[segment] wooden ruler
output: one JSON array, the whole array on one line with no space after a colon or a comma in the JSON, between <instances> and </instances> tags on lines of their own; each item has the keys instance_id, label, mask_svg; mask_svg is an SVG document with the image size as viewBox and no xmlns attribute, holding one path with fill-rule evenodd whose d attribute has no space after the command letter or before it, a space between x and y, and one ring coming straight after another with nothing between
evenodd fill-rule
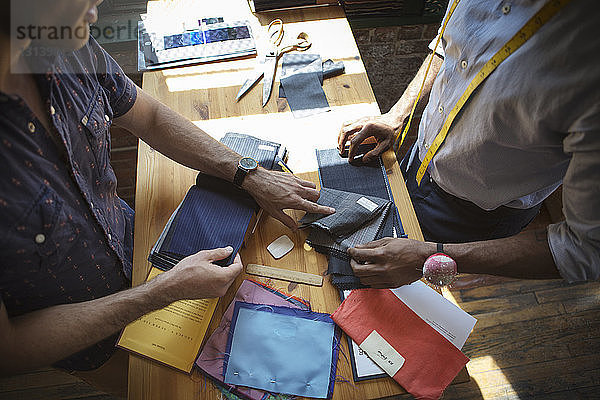
<instances>
[{"instance_id":1,"label":"wooden ruler","mask_svg":"<svg viewBox=\"0 0 600 400\"><path fill-rule=\"evenodd\" d=\"M323 282L323 277L318 275L291 270L255 264L248 264L246 268L246 273L259 276L283 280L293 282L306 284L316 286L322 286Z\"/></svg>"}]
</instances>

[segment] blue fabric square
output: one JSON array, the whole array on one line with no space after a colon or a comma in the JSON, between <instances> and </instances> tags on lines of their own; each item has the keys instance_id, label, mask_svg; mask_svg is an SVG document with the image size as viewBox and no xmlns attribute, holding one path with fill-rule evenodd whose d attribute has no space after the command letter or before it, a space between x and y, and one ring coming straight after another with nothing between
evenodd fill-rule
<instances>
[{"instance_id":1,"label":"blue fabric square","mask_svg":"<svg viewBox=\"0 0 600 400\"><path fill-rule=\"evenodd\" d=\"M340 332L331 319L329 315L285 307L261 305L242 302L236 302L227 347L227 355L224 365L225 376L224 381L229 384L252 387L272 392L319 398L327 398L332 395L337 359L337 354Z\"/></svg>"}]
</instances>

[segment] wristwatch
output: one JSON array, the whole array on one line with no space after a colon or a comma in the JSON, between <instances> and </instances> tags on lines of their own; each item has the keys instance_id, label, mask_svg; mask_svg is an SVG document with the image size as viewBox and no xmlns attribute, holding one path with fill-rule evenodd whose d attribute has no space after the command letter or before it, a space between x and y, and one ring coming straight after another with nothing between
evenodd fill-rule
<instances>
[{"instance_id":1,"label":"wristwatch","mask_svg":"<svg viewBox=\"0 0 600 400\"><path fill-rule=\"evenodd\" d=\"M256 160L250 157L244 157L239 160L237 168L233 181L234 185L240 188L246 176L251 172L258 168L258 164Z\"/></svg>"},{"instance_id":2,"label":"wristwatch","mask_svg":"<svg viewBox=\"0 0 600 400\"><path fill-rule=\"evenodd\" d=\"M428 257L424 263L423 268L423 276L427 282L439 287L450 285L456 280L458 272L457 271L457 265L454 259L453 259L444 252L442 243L437 243L437 250L438 252Z\"/></svg>"}]
</instances>

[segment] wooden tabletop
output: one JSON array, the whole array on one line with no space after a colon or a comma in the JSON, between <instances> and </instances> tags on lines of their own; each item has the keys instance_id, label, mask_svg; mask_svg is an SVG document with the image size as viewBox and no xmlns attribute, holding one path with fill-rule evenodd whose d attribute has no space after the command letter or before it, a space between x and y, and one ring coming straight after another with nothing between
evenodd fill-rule
<instances>
[{"instance_id":1,"label":"wooden tabletop","mask_svg":"<svg viewBox=\"0 0 600 400\"><path fill-rule=\"evenodd\" d=\"M252 16L245 0L220 0L219 3L228 3L227 9L243 10L259 40L272 18L281 18L285 24L285 42L303 31L308 33L313 44L309 51L345 64L346 74L323 81L323 87L332 110L312 117L294 119L285 100L278 99L278 76L268 105L261 107L262 85L258 85L237 103L235 97L246 76L254 67L255 58L222 62L147 73L143 76L143 89L192 121L215 138L221 138L227 131L245 133L284 144L290 151L289 166L298 176L318 182L315 148L333 148L342 122L367 115L379 115L379 110L350 28L341 7L333 6ZM173 162L140 141L138 157L133 285L144 282L150 267L147 257L166 222L193 183L197 172ZM243 264L254 263L320 274L327 270L326 257L304 247L305 232L293 233L271 217L263 217L255 232L241 252ZM219 392L195 370L191 376L131 354L129 372L129 399L219 399ZM332 313L340 303L339 294L326 277L323 287L290 284L284 281L258 278L274 287L309 300L313 311ZM423 239L398 166L392 153L388 151L384 158L395 202L399 209L404 229L410 238ZM353 384L336 382L333 399L372 399L406 392L389 377ZM294 251L279 260L272 259L265 247L282 234L288 235L295 243ZM243 279L248 276L244 273L238 278L224 297L220 300L206 337L213 332ZM338 374L352 380L351 367L343 356L338 358ZM348 354L347 341L343 340L343 351ZM298 219L302 214L293 212Z\"/></svg>"}]
</instances>

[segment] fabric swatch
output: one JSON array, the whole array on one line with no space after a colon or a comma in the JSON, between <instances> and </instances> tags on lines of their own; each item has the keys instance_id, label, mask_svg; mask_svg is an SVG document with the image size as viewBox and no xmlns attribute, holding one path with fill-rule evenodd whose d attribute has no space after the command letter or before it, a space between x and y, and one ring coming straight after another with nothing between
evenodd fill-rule
<instances>
[{"instance_id":1,"label":"fabric swatch","mask_svg":"<svg viewBox=\"0 0 600 400\"><path fill-rule=\"evenodd\" d=\"M335 380L338 346L341 333L328 314L318 313L286 307L261 305L240 302L236 302L231 325L224 365L225 373L225 382L229 384L247 386L272 392L319 398L331 397Z\"/></svg>"},{"instance_id":2,"label":"fabric swatch","mask_svg":"<svg viewBox=\"0 0 600 400\"><path fill-rule=\"evenodd\" d=\"M401 357L404 361L392 377L417 399L438 399L445 389L469 360L463 353L416 314L388 289L361 289L352 291L332 315L332 319L360 346L364 346L364 341L374 332ZM386 347L380 344L382 350Z\"/></svg>"},{"instance_id":3,"label":"fabric swatch","mask_svg":"<svg viewBox=\"0 0 600 400\"><path fill-rule=\"evenodd\" d=\"M250 280L244 280L236 293L233 300L227 308L218 327L208 339L202 349L196 361L196 364L204 374L211 378L216 384L224 386L238 396L246 399L259 400L265 398L266 392L261 390L244 387L232 386L224 383L224 368L223 360L226 350L230 327L234 311L235 303L239 301L249 303L277 306L284 306L306 310L310 310L309 305L300 300L277 291L274 289L260 283Z\"/></svg>"},{"instance_id":4,"label":"fabric swatch","mask_svg":"<svg viewBox=\"0 0 600 400\"><path fill-rule=\"evenodd\" d=\"M287 53L282 58L282 75L280 81L291 110L295 118L301 118L330 110L328 102L322 87L323 75L323 64L319 55L300 53L295 53L291 54Z\"/></svg>"},{"instance_id":5,"label":"fabric swatch","mask_svg":"<svg viewBox=\"0 0 600 400\"><path fill-rule=\"evenodd\" d=\"M195 184L188 191L184 199L170 218L150 253L149 260L154 266L164 270L170 269L182 259L199 251L221 247L232 246L234 250L228 258L215 263L224 266L231 264L242 245L249 224L258 206L252 197L243 190L236 187L230 182L199 172ZM285 148L277 143L263 140L247 135L235 133L227 133L221 141L242 156L252 157L262 166L267 169L273 169L276 161L285 156Z\"/></svg>"},{"instance_id":6,"label":"fabric swatch","mask_svg":"<svg viewBox=\"0 0 600 400\"><path fill-rule=\"evenodd\" d=\"M348 236L380 214L384 208L391 203L389 200L328 188L322 188L317 203L323 205L335 208L336 213L329 215L310 213L305 214L299 222L301 227L311 226L319 228L336 238L343 238Z\"/></svg>"}]
</instances>

